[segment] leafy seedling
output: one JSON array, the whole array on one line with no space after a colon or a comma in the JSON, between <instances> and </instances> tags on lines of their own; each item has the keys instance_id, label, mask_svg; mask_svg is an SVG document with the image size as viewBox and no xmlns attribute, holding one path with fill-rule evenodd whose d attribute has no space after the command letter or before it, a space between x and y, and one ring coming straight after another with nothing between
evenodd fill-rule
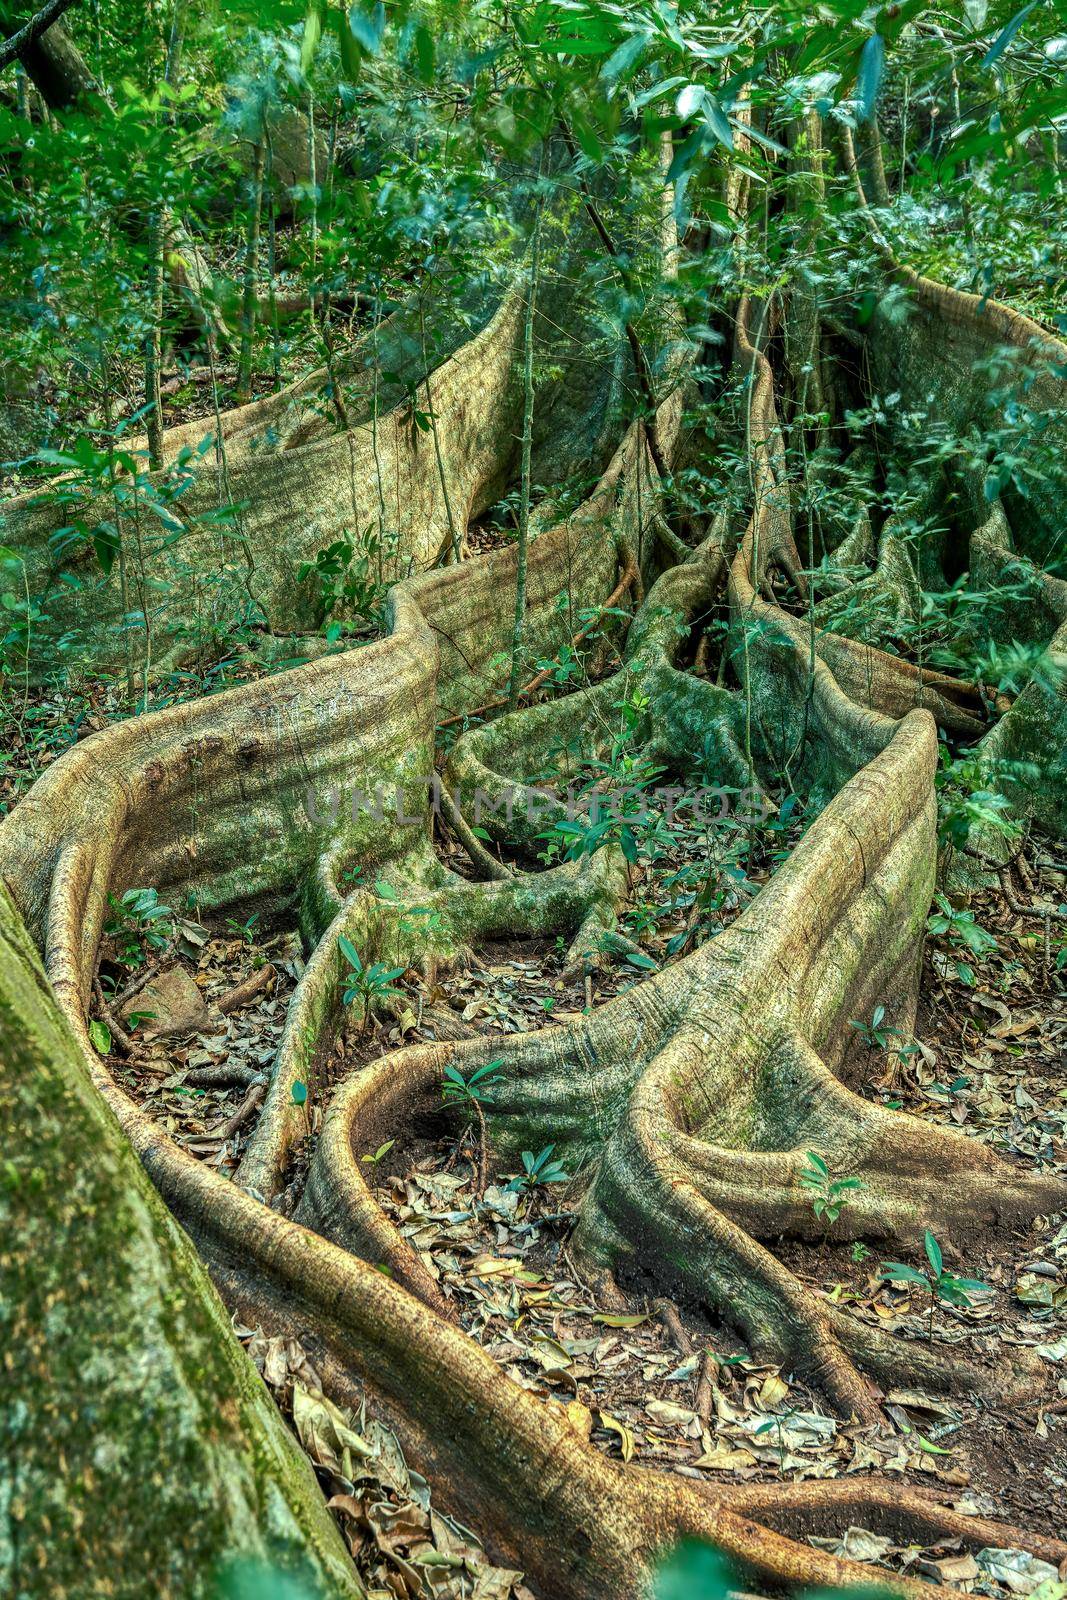
<instances>
[{"instance_id":1,"label":"leafy seedling","mask_svg":"<svg viewBox=\"0 0 1067 1600\"><path fill-rule=\"evenodd\" d=\"M379 1146L375 1152L363 1155L361 1159L362 1163L377 1167L395 1144L395 1139L390 1139Z\"/></svg>"},{"instance_id":2,"label":"leafy seedling","mask_svg":"<svg viewBox=\"0 0 1067 1600\"><path fill-rule=\"evenodd\" d=\"M339 936L338 946L349 967L343 999L345 1005L359 1004L361 1015L360 1037L366 1033L372 1008L383 1001L400 997L399 991L393 986L397 978L401 977L405 969L399 966L390 968L381 963L365 965L355 947L347 937Z\"/></svg>"},{"instance_id":3,"label":"leafy seedling","mask_svg":"<svg viewBox=\"0 0 1067 1600\"><path fill-rule=\"evenodd\" d=\"M862 1179L856 1176L833 1178L825 1158L810 1150L807 1154L807 1164L800 1172L800 1183L808 1194L815 1217L824 1223L823 1246L825 1246L829 1231L854 1196L866 1187Z\"/></svg>"},{"instance_id":4,"label":"leafy seedling","mask_svg":"<svg viewBox=\"0 0 1067 1600\"><path fill-rule=\"evenodd\" d=\"M480 1199L485 1190L487 1175L488 1141L483 1105L491 1101L495 1087L503 1080L499 1069L503 1066L502 1058L485 1063L465 1077L455 1066L446 1066L442 1088L442 1098L446 1103L463 1105L473 1114L479 1125L479 1157L475 1198ZM469 1120L460 1137L462 1141L470 1124Z\"/></svg>"},{"instance_id":5,"label":"leafy seedling","mask_svg":"<svg viewBox=\"0 0 1067 1600\"><path fill-rule=\"evenodd\" d=\"M944 1268L941 1248L930 1230L925 1230L925 1250L929 1270L923 1271L901 1263L882 1263L877 1276L885 1282L911 1284L923 1288L930 1297L928 1337L932 1343L934 1311L939 1300L958 1307L970 1307L972 1294L988 1292L991 1286L980 1280L959 1277Z\"/></svg>"},{"instance_id":6,"label":"leafy seedling","mask_svg":"<svg viewBox=\"0 0 1067 1600\"><path fill-rule=\"evenodd\" d=\"M945 895L939 894L935 897L938 910L928 918L927 926L932 935L943 940L955 951L965 952L979 962L998 949L997 939L978 924L972 911L954 908ZM956 958L955 963L957 976L967 987L974 987L976 978L969 962Z\"/></svg>"},{"instance_id":7,"label":"leafy seedling","mask_svg":"<svg viewBox=\"0 0 1067 1600\"><path fill-rule=\"evenodd\" d=\"M523 1172L512 1179L508 1186L510 1191L524 1191L529 1193L547 1185L567 1181L570 1177L561 1163L553 1159L554 1145L548 1145L535 1156L530 1150L522 1152Z\"/></svg>"},{"instance_id":8,"label":"leafy seedling","mask_svg":"<svg viewBox=\"0 0 1067 1600\"><path fill-rule=\"evenodd\" d=\"M227 918L224 925L237 937L248 945L253 944L255 938L256 926L259 920L259 913L253 913L243 923L234 918Z\"/></svg>"},{"instance_id":9,"label":"leafy seedling","mask_svg":"<svg viewBox=\"0 0 1067 1600\"><path fill-rule=\"evenodd\" d=\"M117 896L109 893L108 902L112 915L105 921L104 930L113 940L120 958L127 965L140 965L149 951L161 951L167 948L175 935L175 918L172 909L160 901L156 890L151 888L132 888Z\"/></svg>"}]
</instances>

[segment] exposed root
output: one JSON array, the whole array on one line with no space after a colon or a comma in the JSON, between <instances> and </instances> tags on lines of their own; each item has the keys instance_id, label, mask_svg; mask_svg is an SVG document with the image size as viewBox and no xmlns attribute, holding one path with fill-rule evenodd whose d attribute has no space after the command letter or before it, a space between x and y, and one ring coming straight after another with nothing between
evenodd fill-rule
<instances>
[{"instance_id":1,"label":"exposed root","mask_svg":"<svg viewBox=\"0 0 1067 1600\"><path fill-rule=\"evenodd\" d=\"M756 1587L867 1584L871 1571L786 1538L863 1505L895 1526L944 1533L958 1524L908 1490L891 1505L868 1485L708 1488L608 1461L556 1406L532 1398L454 1326L449 1298L370 1193L361 1156L443 1108L441 1075L499 1060L502 1084L486 1111L495 1159L549 1141L578 1162L585 1184L574 1248L605 1296L617 1280L687 1297L736 1325L758 1357L804 1371L844 1416L879 1420L879 1382L915 1372L928 1384L1003 1396L1020 1382L851 1319L805 1285L771 1251L776 1238L819 1236L799 1178L807 1150L823 1151L861 1184L839 1233L915 1245L929 1226L947 1241L1067 1206L1064 1184L1020 1175L983 1145L882 1109L861 1097L849 1023L881 1006L902 1027L914 1016L921 943L936 870L936 723L972 734L983 723L970 690L827 632L816 634L759 595L775 570L803 594L771 368L742 307L737 348L749 373L750 518L736 553L723 526L655 582L657 475L642 426L631 427L588 502L530 544L528 636L548 659L575 636L571 614L632 593L637 604L614 676L467 732L450 751L451 823L486 882L459 878L434 855L430 809L437 729L467 723L501 701L499 659L508 642L498 594L515 580L512 548L396 586L387 640L274 679L107 730L55 763L0 831L0 867L48 958L49 975L91 1070L152 1177L232 1301L272 1331L302 1333L332 1358L339 1381L358 1379L399 1429L412 1460L549 1594L580 1600L643 1595L659 1552L684 1533L716 1542ZM479 791L501 847L526 848L565 810L569 742L586 754L606 750L620 701L634 710L635 745L652 765L765 793L777 773L810 798L810 825L801 843L729 929L579 1021L505 1039L446 1039L393 1052L343 1081L324 1114L297 1222L269 1209L306 1124L292 1092L299 1081L321 1098L322 1060L343 1028L344 936L365 960L433 972L498 934L572 934L571 961L585 969L609 938L628 889L625 861L613 847L539 873L504 869L473 833L466 796ZM235 1184L187 1156L116 1088L89 1043L85 1020L108 893L145 881L213 910L249 901L297 907L313 949L294 998L258 1125ZM456 359L454 468L469 473L459 500L473 508L506 476L516 306L510 303ZM742 690L686 671L687 635L727 580L730 664ZM443 533L434 466L421 463L418 534L435 548ZM682 408L677 393L655 418L656 453L671 461ZM488 359L481 422L466 411L471 370ZM1059 1551L1058 1544L996 1528L998 1542ZM921 1600L927 1585L887 1575L888 1593ZM254 1083L232 1124L251 1118L263 1086ZM434 384L435 409L447 413L449 369ZM338 791L357 773L362 803Z\"/></svg>"}]
</instances>

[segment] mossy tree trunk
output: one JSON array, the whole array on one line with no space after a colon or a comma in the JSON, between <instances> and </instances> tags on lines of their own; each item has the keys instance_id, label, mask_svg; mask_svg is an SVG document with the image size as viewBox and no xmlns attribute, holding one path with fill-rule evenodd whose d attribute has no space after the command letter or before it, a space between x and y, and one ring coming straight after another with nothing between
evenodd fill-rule
<instances>
[{"instance_id":1,"label":"mossy tree trunk","mask_svg":"<svg viewBox=\"0 0 1067 1600\"><path fill-rule=\"evenodd\" d=\"M230 1562L256 1559L301 1576L312 1593L353 1599L363 1593L306 1459L232 1332L230 1321L189 1240L172 1218L94 1086L10 896L0 882L0 1349L4 1350L0 1405L0 1591L16 1600L103 1594L134 1597L150 1592L178 1600L209 1594Z\"/></svg>"}]
</instances>

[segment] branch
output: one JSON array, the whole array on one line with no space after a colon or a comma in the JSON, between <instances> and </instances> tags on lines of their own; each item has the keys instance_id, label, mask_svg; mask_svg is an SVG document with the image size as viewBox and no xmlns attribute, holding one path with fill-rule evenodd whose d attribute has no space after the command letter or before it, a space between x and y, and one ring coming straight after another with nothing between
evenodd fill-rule
<instances>
[{"instance_id":1,"label":"branch","mask_svg":"<svg viewBox=\"0 0 1067 1600\"><path fill-rule=\"evenodd\" d=\"M74 0L50 0L18 31L9 37L0 47L0 70L2 70L25 49L36 41L72 4Z\"/></svg>"}]
</instances>

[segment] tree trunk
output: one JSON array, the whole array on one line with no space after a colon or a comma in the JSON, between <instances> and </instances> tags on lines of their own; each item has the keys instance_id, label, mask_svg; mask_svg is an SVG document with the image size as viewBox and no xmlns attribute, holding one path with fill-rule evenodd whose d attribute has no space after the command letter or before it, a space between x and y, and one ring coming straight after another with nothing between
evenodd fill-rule
<instances>
[{"instance_id":1,"label":"tree trunk","mask_svg":"<svg viewBox=\"0 0 1067 1600\"><path fill-rule=\"evenodd\" d=\"M529 545L525 630L549 660L574 642L572 617L605 616L620 658L614 675L485 721L500 704L520 555L514 545L395 585L387 638L285 674L109 727L56 760L0 831L0 866L47 957L49 976L84 1061L91 1057L86 1012L109 894L137 877L213 914L299 903L314 946L294 992L262 1111L234 1182L183 1150L96 1059L92 1079L230 1301L277 1332L306 1335L330 1372L390 1418L419 1469L553 1600L644 1600L659 1552L685 1534L716 1541L759 1589L869 1582L872 1570L811 1548L807 1536L857 1521L911 1543L943 1538L1067 1557L1062 1542L960 1515L902 1487L854 1477L797 1486L694 1481L610 1461L562 1407L528 1393L456 1326L446 1294L373 1191L362 1153L405 1135L440 1098L444 1068L499 1067L500 1084L486 1110L496 1161L551 1141L587 1177L571 1247L607 1295L616 1281L677 1292L735 1326L759 1361L804 1373L842 1416L875 1425L890 1385L967 1391L996 1402L1034 1396L1049 1374L1022 1348L997 1368L966 1359L954 1344L908 1341L817 1293L778 1251L784 1237L819 1242L824 1231L803 1194L803 1153L841 1151L861 1184L836 1236L920 1248L927 1226L950 1243L1063 1209L1067 1187L1053 1172L1026 1173L987 1144L873 1101L850 1023L882 1006L893 1023L909 1027L937 857L937 728L973 735L983 727L973 688L805 620L773 598L772 571L803 593L774 364L773 308L744 296L737 310L739 516L723 515L696 549L661 535L676 563L663 572L651 537L683 436L682 385L626 431L588 497ZM628 892L622 849L481 882L459 874L435 853L429 792L441 727L464 725L448 752L446 778L491 803L491 831L519 858L553 814L527 808L534 778L573 747L600 762L617 709L639 688L646 703L634 748L693 786L713 767L730 787L789 780L808 805L803 839L729 927L602 1006L538 1031L400 1046L334 1084L327 1070L343 1020L341 935L365 954L432 969L499 938L566 938L578 967L595 960ZM303 416L295 428L313 447L269 454L256 445L281 410L276 396L228 419L235 498L282 508L256 527L265 589L284 591L288 572L271 564L284 537L299 560L313 515L337 501L338 462L359 456L370 515L406 502L408 554L437 550L506 484L522 407L515 372L524 297L513 289L487 326L432 376L433 450L402 400L339 442ZM954 341L1033 343L1033 323L905 277ZM688 636L720 603L739 688L695 669ZM293 1218L274 1208L314 1111L323 1117L310 1171ZM381 789L416 826L320 799L352 778L365 792ZM916 1578L877 1574L892 1594L932 1598ZM1058 414L1063 380L1051 378L1031 403ZM61 1175L95 1174L78 1139ZM42 1212L39 1256L64 1223ZM982 525L974 549L995 559L993 531ZM12 1093L20 1131L35 1110Z\"/></svg>"},{"instance_id":2,"label":"tree trunk","mask_svg":"<svg viewBox=\"0 0 1067 1600\"><path fill-rule=\"evenodd\" d=\"M95 79L84 58L70 36L63 22L58 21L20 50L19 57L26 71L48 106L58 110L68 109L86 100L96 86ZM6 17L0 23L0 30L8 36L16 30Z\"/></svg>"},{"instance_id":3,"label":"tree trunk","mask_svg":"<svg viewBox=\"0 0 1067 1600\"><path fill-rule=\"evenodd\" d=\"M233 1335L227 1315L184 1232L173 1221L91 1081L6 887L0 882L0 1115L4 1155L0 1180L0 1343L7 1355L0 1412L0 1591L22 1597L100 1594L134 1597L150 1592L178 1600L210 1594L221 1567L240 1558L270 1562L304 1579L316 1594L355 1597L362 1593L309 1465Z\"/></svg>"},{"instance_id":4,"label":"tree trunk","mask_svg":"<svg viewBox=\"0 0 1067 1600\"><path fill-rule=\"evenodd\" d=\"M508 698L509 710L516 708L521 681L521 651L525 616L531 489L531 463L534 399L533 365L535 308L540 266L542 203L539 195L534 225L529 283L524 324L524 344L523 355L524 389L520 479L520 498L514 624Z\"/></svg>"},{"instance_id":5,"label":"tree trunk","mask_svg":"<svg viewBox=\"0 0 1067 1600\"><path fill-rule=\"evenodd\" d=\"M249 208L245 246L241 334L236 393L237 404L243 404L249 399L251 384L253 342L257 308L257 287L264 173L266 156L266 135L262 132L256 141L252 169L249 180Z\"/></svg>"}]
</instances>

